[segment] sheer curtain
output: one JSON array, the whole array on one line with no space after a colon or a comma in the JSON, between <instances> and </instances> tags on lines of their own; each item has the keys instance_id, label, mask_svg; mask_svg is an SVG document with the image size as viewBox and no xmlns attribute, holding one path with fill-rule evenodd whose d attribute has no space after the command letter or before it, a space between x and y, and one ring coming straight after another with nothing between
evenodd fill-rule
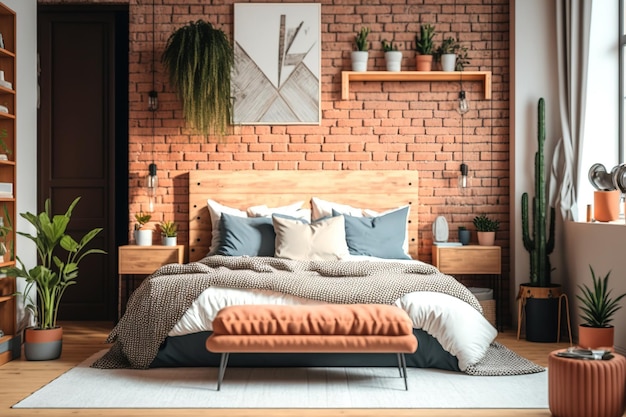
<instances>
[{"instance_id":1,"label":"sheer curtain","mask_svg":"<svg viewBox=\"0 0 626 417\"><path fill-rule=\"evenodd\" d=\"M557 55L559 82L559 102L562 136L556 145L550 175L549 193L552 206L559 208L564 220L577 220L578 215L577 202L578 180L581 173L581 157L584 139L583 134L586 109L587 83L592 0L556 0Z\"/></svg>"}]
</instances>

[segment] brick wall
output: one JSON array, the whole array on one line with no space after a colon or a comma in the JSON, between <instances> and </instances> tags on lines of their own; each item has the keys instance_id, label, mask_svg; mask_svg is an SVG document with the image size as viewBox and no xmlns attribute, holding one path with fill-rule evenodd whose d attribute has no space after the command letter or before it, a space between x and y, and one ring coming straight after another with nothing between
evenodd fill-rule
<instances>
[{"instance_id":1,"label":"brick wall","mask_svg":"<svg viewBox=\"0 0 626 417\"><path fill-rule=\"evenodd\" d=\"M504 294L508 293L509 245L509 0L381 0L373 4L362 5L360 0L322 0L322 126L235 126L231 135L221 139L197 135L185 128L180 105L168 83L159 59L167 39L174 30L190 21L204 19L223 29L232 40L234 1L180 0L156 0L156 83L160 104L156 117L153 136L151 113L147 109L147 94L152 88L152 0L97 1L101 4L129 4L130 16L129 135L130 215L148 207L144 181L153 154L159 169L159 191L153 219L174 219L182 224L183 233L178 240L185 243L187 217L185 173L191 170L349 170L394 169L418 170L420 174L419 214L420 218L419 253L420 260L429 261L432 238L431 225L436 216L444 215L450 224L451 238L456 239L457 225L470 226L474 215L485 213L498 218L502 224L496 242L503 247ZM392 40L404 54L402 70L415 69L414 37L422 23L434 24L438 33L436 41L441 42L444 36L454 36L469 48L470 63L465 69L493 71L492 100L484 101L481 82L463 82L473 109L464 118L463 136L460 117L455 110L460 84L456 82L372 82L351 84L351 100L341 100L341 70L350 70L350 53L355 33L364 25L370 28L370 70L385 70L381 39ZM470 169L470 188L462 191L456 186L462 154ZM80 0L38 0L42 4L88 3ZM129 233L133 222L129 218Z\"/></svg>"}]
</instances>

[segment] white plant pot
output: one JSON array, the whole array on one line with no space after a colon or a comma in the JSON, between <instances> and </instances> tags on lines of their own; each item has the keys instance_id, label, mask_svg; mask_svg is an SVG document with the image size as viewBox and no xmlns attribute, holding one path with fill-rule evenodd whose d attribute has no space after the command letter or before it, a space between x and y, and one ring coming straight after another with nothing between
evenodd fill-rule
<instances>
[{"instance_id":1,"label":"white plant pot","mask_svg":"<svg viewBox=\"0 0 626 417\"><path fill-rule=\"evenodd\" d=\"M162 245L167 246L176 246L177 244L177 237L175 236L162 236Z\"/></svg>"},{"instance_id":2,"label":"white plant pot","mask_svg":"<svg viewBox=\"0 0 626 417\"><path fill-rule=\"evenodd\" d=\"M368 57L368 51L352 51L351 55L352 63L352 71L356 71L361 72L367 71Z\"/></svg>"},{"instance_id":3,"label":"white plant pot","mask_svg":"<svg viewBox=\"0 0 626 417\"><path fill-rule=\"evenodd\" d=\"M389 51L385 53L386 67L387 71L397 72L401 71L402 55L402 51Z\"/></svg>"},{"instance_id":4,"label":"white plant pot","mask_svg":"<svg viewBox=\"0 0 626 417\"><path fill-rule=\"evenodd\" d=\"M444 54L442 55L441 56L441 60L442 70L445 71L450 72L455 71L456 61L456 54Z\"/></svg>"},{"instance_id":5,"label":"white plant pot","mask_svg":"<svg viewBox=\"0 0 626 417\"><path fill-rule=\"evenodd\" d=\"M137 245L140 246L151 246L152 244L152 238L153 230L145 229L147 230L137 230L133 233L135 233L135 240Z\"/></svg>"}]
</instances>

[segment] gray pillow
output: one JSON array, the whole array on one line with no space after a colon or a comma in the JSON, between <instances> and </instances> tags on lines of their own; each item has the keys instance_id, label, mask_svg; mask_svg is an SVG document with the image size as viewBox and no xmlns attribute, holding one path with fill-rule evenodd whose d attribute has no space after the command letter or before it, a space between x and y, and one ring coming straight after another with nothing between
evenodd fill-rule
<instances>
[{"instance_id":1,"label":"gray pillow","mask_svg":"<svg viewBox=\"0 0 626 417\"><path fill-rule=\"evenodd\" d=\"M387 259L412 259L404 252L403 245L405 240L406 228L406 219L408 215L408 206L394 211L374 217L357 217L344 214L345 222L346 241L351 255L355 255L370 256ZM340 214L333 209L333 215Z\"/></svg>"},{"instance_id":2,"label":"gray pillow","mask_svg":"<svg viewBox=\"0 0 626 417\"><path fill-rule=\"evenodd\" d=\"M274 256L275 246L275 235L271 217L256 217L252 218L244 217L222 213L219 224L220 236L220 242L215 254L230 256Z\"/></svg>"}]
</instances>

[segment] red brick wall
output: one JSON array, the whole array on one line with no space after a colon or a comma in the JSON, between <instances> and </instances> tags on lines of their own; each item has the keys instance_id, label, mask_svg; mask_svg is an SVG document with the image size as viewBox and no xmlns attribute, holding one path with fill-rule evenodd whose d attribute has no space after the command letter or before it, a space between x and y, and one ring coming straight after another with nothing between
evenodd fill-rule
<instances>
[{"instance_id":1,"label":"red brick wall","mask_svg":"<svg viewBox=\"0 0 626 417\"><path fill-rule=\"evenodd\" d=\"M420 219L419 258L429 262L432 239L431 225L436 216L444 215L450 223L451 238L456 240L456 229L460 224L472 228L471 221L475 215L485 213L497 217L502 223L496 242L503 247L503 270L508 272L509 258L509 0L380 0L375 4L361 5L362 1L322 0L322 126L235 126L231 136L220 139L199 136L185 128L180 106L158 59L171 32L189 21L204 19L223 29L232 40L233 30L233 1L181 0L156 0L156 86L160 102L153 134L150 113L147 109L147 92L151 90L152 40L152 0L98 1L102 4L130 4L129 155L131 215L148 207L144 181L153 151L159 170L159 192L153 220L175 218L186 229L187 214L185 173L191 170L321 170L403 169L419 171L421 179L419 201ZM370 70L385 70L380 39L392 40L404 54L402 70L415 69L414 37L422 23L436 25L438 43L446 36L455 36L469 48L469 70L493 71L492 100L484 101L482 83L463 82L473 109L464 118L464 158L470 169L471 187L462 191L456 186L461 158L461 120L455 109L460 86L458 82L372 82L351 84L351 100L341 100L341 70L350 70L350 53L355 33L363 26L371 28ZM68 1L40 0L42 4L68 3ZM505 271L505 294L509 275ZM187 242L184 232L178 241ZM87 3L79 0L69 3Z\"/></svg>"}]
</instances>

